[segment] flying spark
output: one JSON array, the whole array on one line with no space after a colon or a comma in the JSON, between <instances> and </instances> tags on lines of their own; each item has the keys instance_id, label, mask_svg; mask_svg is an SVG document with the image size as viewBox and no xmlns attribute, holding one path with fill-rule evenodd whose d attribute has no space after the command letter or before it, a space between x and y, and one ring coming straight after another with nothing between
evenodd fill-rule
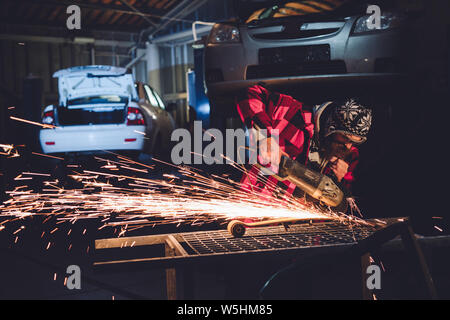
<instances>
[{"instance_id":1,"label":"flying spark","mask_svg":"<svg viewBox=\"0 0 450 320\"><path fill-rule=\"evenodd\" d=\"M78 188L64 188L57 179L44 181L42 192L36 192L26 186L17 187L7 193L10 197L0 208L0 216L9 219L20 219L36 215L55 217L59 223L68 222L72 223L82 219L99 219L103 224L99 229L106 227L120 228L119 236L123 236L126 232L144 227L153 227L157 225L174 224L178 226L182 224L199 225L210 223L224 223L233 219L253 219L260 220L270 218L335 219L365 223L361 219L321 209L285 193L281 188L273 184L275 197L263 195L255 191L241 190L239 182L234 181L227 176L207 175L194 168L183 166L173 166L178 172L171 174L166 174L160 179L139 177L117 173L117 166L141 174L150 173L154 166L143 164L118 155L116 161L95 157L103 166L98 170L82 170L77 166L73 167L70 178L82 186ZM15 180L31 179L35 176L51 178L49 174L23 172ZM257 176L257 179L270 183L265 176ZM236 169L245 172L244 167L233 164ZM52 245L49 241L47 249ZM55 233L56 228L49 233Z\"/></svg>"},{"instance_id":2,"label":"flying spark","mask_svg":"<svg viewBox=\"0 0 450 320\"><path fill-rule=\"evenodd\" d=\"M10 119L17 121L23 122L29 124L31 124L43 127L44 128L46 128L53 129L57 127L53 125L45 124L28 120L12 116L10 116Z\"/></svg>"}]
</instances>

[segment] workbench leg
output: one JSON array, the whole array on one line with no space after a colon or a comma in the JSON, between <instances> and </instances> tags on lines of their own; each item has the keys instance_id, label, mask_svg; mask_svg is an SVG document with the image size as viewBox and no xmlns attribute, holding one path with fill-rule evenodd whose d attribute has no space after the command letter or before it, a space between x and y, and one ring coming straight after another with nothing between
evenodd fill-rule
<instances>
[{"instance_id":1,"label":"workbench leg","mask_svg":"<svg viewBox=\"0 0 450 320\"><path fill-rule=\"evenodd\" d=\"M166 277L167 299L170 300L185 299L190 300L194 299L194 294L195 290L194 283L194 270L190 267L183 268L170 268L166 269Z\"/></svg>"},{"instance_id":2,"label":"workbench leg","mask_svg":"<svg viewBox=\"0 0 450 320\"><path fill-rule=\"evenodd\" d=\"M166 279L167 299L169 300L176 300L177 298L176 278L176 272L175 268L169 268L171 269L166 269Z\"/></svg>"},{"instance_id":3,"label":"workbench leg","mask_svg":"<svg viewBox=\"0 0 450 320\"><path fill-rule=\"evenodd\" d=\"M192 266L182 266L184 267L172 268L166 268L166 284L167 298L168 300L187 299L194 299L194 274ZM165 242L165 256L167 257L184 256L188 255L182 247L177 241L174 237L169 235Z\"/></svg>"},{"instance_id":4,"label":"workbench leg","mask_svg":"<svg viewBox=\"0 0 450 320\"><path fill-rule=\"evenodd\" d=\"M362 299L365 300L372 300L374 299L372 290L370 290L367 286L367 279L368 277L367 273L367 269L370 265L370 253L367 253L361 256L361 271Z\"/></svg>"},{"instance_id":5,"label":"workbench leg","mask_svg":"<svg viewBox=\"0 0 450 320\"><path fill-rule=\"evenodd\" d=\"M406 250L410 258L417 275L417 279L423 279L422 284L427 292L430 299L437 299L437 293L423 253L414 233L410 225L408 225L401 231L401 237Z\"/></svg>"},{"instance_id":6,"label":"workbench leg","mask_svg":"<svg viewBox=\"0 0 450 320\"><path fill-rule=\"evenodd\" d=\"M176 300L177 298L177 273L175 268L168 268L165 270L166 274L166 283L167 299L170 300ZM175 256L175 252L171 247L166 244L165 247L165 256L168 257Z\"/></svg>"}]
</instances>

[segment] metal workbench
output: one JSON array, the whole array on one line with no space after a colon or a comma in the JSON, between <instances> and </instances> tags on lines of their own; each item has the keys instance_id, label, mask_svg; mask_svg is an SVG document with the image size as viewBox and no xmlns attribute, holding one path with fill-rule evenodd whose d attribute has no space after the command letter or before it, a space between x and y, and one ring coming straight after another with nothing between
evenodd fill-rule
<instances>
[{"instance_id":1,"label":"metal workbench","mask_svg":"<svg viewBox=\"0 0 450 320\"><path fill-rule=\"evenodd\" d=\"M337 221L325 221L305 223L287 226L274 226L254 228L249 228L243 238L235 238L225 230L190 232L96 240L95 245L97 256L94 266L97 270L124 271L129 271L135 268L166 268L166 275L167 295L168 299L185 298L189 295L185 289L184 296L177 288L177 279L183 273L185 281L189 281L191 267L201 265L217 265L235 262L244 263L250 259L254 262L258 259L265 260L275 258L297 257L306 254L355 250L361 255L362 268L367 267L370 252L388 242L392 248L401 245L412 253L413 258L417 261L418 271L424 280L424 287L429 293L430 297L435 297L434 286L421 250L406 218L368 220L365 224ZM148 248L147 252L150 256L133 256L132 252L139 248ZM370 298L370 292L363 292L363 298ZM106 257L101 255L106 252L113 253ZM193 286L189 284L183 288ZM393 241L396 237L401 238Z\"/></svg>"}]
</instances>

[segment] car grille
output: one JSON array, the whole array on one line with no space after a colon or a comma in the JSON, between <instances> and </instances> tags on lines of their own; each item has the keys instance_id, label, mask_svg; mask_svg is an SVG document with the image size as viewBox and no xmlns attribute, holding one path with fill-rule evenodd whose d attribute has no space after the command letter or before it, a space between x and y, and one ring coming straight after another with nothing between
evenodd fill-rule
<instances>
[{"instance_id":1,"label":"car grille","mask_svg":"<svg viewBox=\"0 0 450 320\"><path fill-rule=\"evenodd\" d=\"M328 35L337 32L340 28L327 28L329 29L313 30L307 30L295 32L286 32L280 33L276 32L272 33L262 33L253 35L253 38L257 39L266 40L282 40L301 39L320 36Z\"/></svg>"},{"instance_id":2,"label":"car grille","mask_svg":"<svg viewBox=\"0 0 450 320\"><path fill-rule=\"evenodd\" d=\"M337 74L346 74L346 69L345 62L340 60L336 60L334 61L310 62L298 64L278 64L266 65L248 66L246 74L246 80L264 78L298 76L314 75Z\"/></svg>"},{"instance_id":3,"label":"car grille","mask_svg":"<svg viewBox=\"0 0 450 320\"><path fill-rule=\"evenodd\" d=\"M287 21L280 24L278 23L255 27L249 26L248 31L249 35L254 39L269 40L289 40L311 38L329 35L336 33L345 25L345 21L317 21L313 22L301 21Z\"/></svg>"}]
</instances>

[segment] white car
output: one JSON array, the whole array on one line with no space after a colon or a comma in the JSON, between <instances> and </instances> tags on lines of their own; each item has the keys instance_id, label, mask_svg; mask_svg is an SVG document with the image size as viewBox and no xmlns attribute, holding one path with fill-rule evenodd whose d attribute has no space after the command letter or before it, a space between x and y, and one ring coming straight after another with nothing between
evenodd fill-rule
<instances>
[{"instance_id":1,"label":"white car","mask_svg":"<svg viewBox=\"0 0 450 320\"><path fill-rule=\"evenodd\" d=\"M161 114L147 106L140 106L140 98L131 74L126 73L126 69L110 66L80 66L57 71L53 76L58 79L59 99L59 106L49 105L43 111L42 122L55 127L40 129L40 142L44 153L94 153L104 151L125 151L137 154L144 151L144 147L149 144L144 140L152 138L145 135L149 132L153 132ZM163 123L167 122L164 116Z\"/></svg>"}]
</instances>

